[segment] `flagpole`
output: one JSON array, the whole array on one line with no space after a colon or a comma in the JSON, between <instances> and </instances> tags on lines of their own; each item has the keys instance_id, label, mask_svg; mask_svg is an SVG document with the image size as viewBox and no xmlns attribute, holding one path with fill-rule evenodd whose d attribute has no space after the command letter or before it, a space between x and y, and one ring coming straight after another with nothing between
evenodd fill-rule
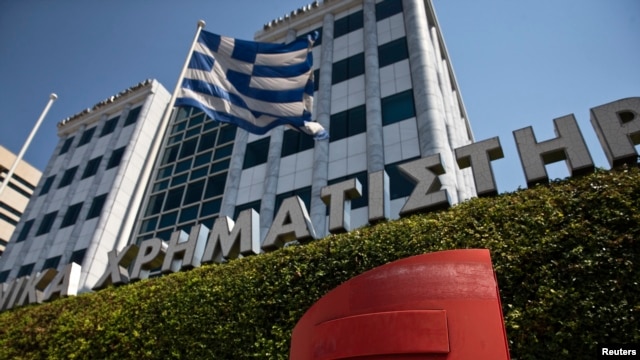
<instances>
[{"instance_id":1,"label":"flagpole","mask_svg":"<svg viewBox=\"0 0 640 360\"><path fill-rule=\"evenodd\" d=\"M166 124L171 114L179 90L190 61L193 52L197 43L201 30L205 27L206 23L204 20L199 20L197 24L197 29L193 40L182 68L171 96L170 100L160 124Z\"/></svg>"},{"instance_id":2,"label":"flagpole","mask_svg":"<svg viewBox=\"0 0 640 360\"><path fill-rule=\"evenodd\" d=\"M6 177L0 186L0 196L8 184L19 163L22 159L36 132L40 126L45 117L49 110L53 102L57 99L57 95L55 93L51 93L48 102L33 128L30 133L27 139L23 145L19 153L8 172Z\"/></svg>"}]
</instances>

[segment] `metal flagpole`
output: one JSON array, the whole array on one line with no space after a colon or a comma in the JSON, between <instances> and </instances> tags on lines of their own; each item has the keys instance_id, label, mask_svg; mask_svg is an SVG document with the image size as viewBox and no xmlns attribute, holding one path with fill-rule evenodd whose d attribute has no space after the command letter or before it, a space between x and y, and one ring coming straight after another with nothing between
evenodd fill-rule
<instances>
[{"instance_id":1,"label":"metal flagpole","mask_svg":"<svg viewBox=\"0 0 640 360\"><path fill-rule=\"evenodd\" d=\"M50 108L53 102L57 99L57 94L53 93L49 95L49 100L43 111L29 135L26 141L22 147L19 153L8 172L4 180L0 186L0 196L8 184L14 172L31 142L36 132L44 119Z\"/></svg>"},{"instance_id":2,"label":"metal flagpole","mask_svg":"<svg viewBox=\"0 0 640 360\"><path fill-rule=\"evenodd\" d=\"M163 117L161 121L162 126L167 122L171 114L175 101L186 71L190 61L191 57L196 45L201 31L205 26L206 24L204 20L199 20L197 24L197 28L194 39L189 50L175 86L168 105Z\"/></svg>"}]
</instances>

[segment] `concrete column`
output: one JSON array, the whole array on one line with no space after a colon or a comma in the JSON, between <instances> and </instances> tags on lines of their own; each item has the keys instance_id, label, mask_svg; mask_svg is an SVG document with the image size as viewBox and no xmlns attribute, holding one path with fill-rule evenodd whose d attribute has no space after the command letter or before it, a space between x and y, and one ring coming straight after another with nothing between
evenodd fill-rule
<instances>
[{"instance_id":1,"label":"concrete column","mask_svg":"<svg viewBox=\"0 0 640 360\"><path fill-rule=\"evenodd\" d=\"M367 130L366 134L367 138L367 168L369 173L384 170L384 148L381 104L380 77L379 73L377 28L377 24L375 10L375 0L364 0L363 8L364 26L363 36L364 46L365 76L365 98Z\"/></svg>"},{"instance_id":2,"label":"concrete column","mask_svg":"<svg viewBox=\"0 0 640 360\"><path fill-rule=\"evenodd\" d=\"M222 200L221 208L219 213L219 217L226 216L232 218L234 214L240 181L248 138L248 133L245 129L237 128L232 155L230 161L225 188Z\"/></svg>"},{"instance_id":3,"label":"concrete column","mask_svg":"<svg viewBox=\"0 0 640 360\"><path fill-rule=\"evenodd\" d=\"M319 78L319 86L317 94L317 103L316 107L317 115L316 121L324 127L327 132L330 132L331 100L332 74L334 15L329 13L324 16L321 52L321 58ZM314 152L314 161L312 173L312 189L311 196L310 217L316 233L317 237L323 237L327 235L326 228L326 207L321 198L321 189L327 185L328 177L329 141L319 141L315 143Z\"/></svg>"},{"instance_id":4,"label":"concrete column","mask_svg":"<svg viewBox=\"0 0 640 360\"><path fill-rule=\"evenodd\" d=\"M424 2L420 0L403 0L403 14L405 18L408 49L415 103L419 143L422 158L431 155L440 154L445 173L439 176L442 188L448 191L452 205L458 202L455 168L452 151L448 143L445 115L442 98L437 77L437 66L433 52L434 48L431 39Z\"/></svg>"}]
</instances>

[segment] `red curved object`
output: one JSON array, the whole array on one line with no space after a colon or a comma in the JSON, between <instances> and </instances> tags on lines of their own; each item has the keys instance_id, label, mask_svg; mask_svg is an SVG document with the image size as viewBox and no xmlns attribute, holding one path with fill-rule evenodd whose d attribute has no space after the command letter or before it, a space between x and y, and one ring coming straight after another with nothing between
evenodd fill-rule
<instances>
[{"instance_id":1,"label":"red curved object","mask_svg":"<svg viewBox=\"0 0 640 360\"><path fill-rule=\"evenodd\" d=\"M313 305L300 320L293 331L290 355L291 360L368 359L449 359L499 360L510 359L497 285L488 249L446 251L410 257L379 267L353 278L330 292Z\"/></svg>"}]
</instances>

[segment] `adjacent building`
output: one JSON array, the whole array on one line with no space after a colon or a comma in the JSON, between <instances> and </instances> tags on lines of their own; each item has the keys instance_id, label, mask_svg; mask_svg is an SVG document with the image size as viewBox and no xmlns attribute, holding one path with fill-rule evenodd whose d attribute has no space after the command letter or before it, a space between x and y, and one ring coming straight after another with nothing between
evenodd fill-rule
<instances>
[{"instance_id":1,"label":"adjacent building","mask_svg":"<svg viewBox=\"0 0 640 360\"><path fill-rule=\"evenodd\" d=\"M58 124L59 142L28 204L4 254L0 259L0 282L36 273L48 268L61 269L68 263L74 262L82 266L82 284L103 272L107 262L107 254L111 249L123 247L127 243L148 177L149 159L153 159L164 127L160 123L169 100L169 93L156 81L147 80L97 104L91 108L64 120Z\"/></svg>"},{"instance_id":2,"label":"adjacent building","mask_svg":"<svg viewBox=\"0 0 640 360\"><path fill-rule=\"evenodd\" d=\"M8 183L0 195L0 256L3 254L4 250L30 199L41 176L41 172L25 161L20 161L17 165L15 170ZM8 174L16 159L16 155L2 146L0 146L0 183L4 183Z\"/></svg>"}]
</instances>

